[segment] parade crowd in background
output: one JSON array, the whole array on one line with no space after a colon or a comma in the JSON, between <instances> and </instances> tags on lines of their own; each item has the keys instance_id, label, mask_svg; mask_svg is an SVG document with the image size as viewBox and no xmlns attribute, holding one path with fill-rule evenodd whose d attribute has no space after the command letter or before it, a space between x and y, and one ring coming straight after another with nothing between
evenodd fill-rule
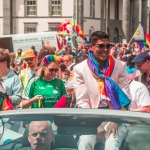
<instances>
[{"instance_id":1,"label":"parade crowd in background","mask_svg":"<svg viewBox=\"0 0 150 150\"><path fill-rule=\"evenodd\" d=\"M104 78L100 77L104 75L111 77L118 86L123 90L125 94L131 101L128 105L127 110L135 111L150 112L150 98L149 94L150 90L150 50L148 45L146 45L141 49L137 43L129 43L125 44L121 43L110 43L108 37L99 31L93 33L89 40L89 45L83 42L78 44L76 48L69 42L62 40L63 36L60 40L62 51L61 55L58 50L53 46L43 47L39 50L36 49L34 45L22 53L22 49L18 49L16 54L6 49L1 48L0 53L0 62L1 92L5 94L4 99L6 99L5 103L1 101L1 110L32 108L56 108L60 107L103 108L107 107L111 108L110 105L106 105L107 101L107 97L101 99L102 104L93 104L92 99L95 95L94 94L96 88L101 90L100 86L94 85L95 80L92 81L89 74L99 82L99 79L102 80L99 84L104 83L104 90L105 94L101 91L102 95L109 97L109 93L105 87L106 83ZM112 70L111 74L104 72L104 68L108 70L110 66ZM104 62L108 60L108 63L101 65L100 62ZM97 65L98 63L100 68L96 74ZM90 73L83 68L89 69L92 73ZM97 55L102 60L98 61ZM87 102L89 105L86 104L87 99L91 99ZM87 66L83 66L86 61ZM114 67L110 64L114 62ZM6 105L10 105L10 108L6 107ZM102 39L102 43L98 41ZM109 55L104 54L109 52ZM89 98L82 98L86 96ZM128 85L129 89L126 89ZM106 43L105 39L108 40ZM117 73L117 75L113 75Z\"/></svg>"}]
</instances>

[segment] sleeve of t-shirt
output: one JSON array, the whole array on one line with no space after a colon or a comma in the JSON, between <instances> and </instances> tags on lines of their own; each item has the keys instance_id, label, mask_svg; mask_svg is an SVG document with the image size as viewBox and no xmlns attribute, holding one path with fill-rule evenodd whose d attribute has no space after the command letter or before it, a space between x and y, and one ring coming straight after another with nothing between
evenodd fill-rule
<instances>
[{"instance_id":1,"label":"sleeve of t-shirt","mask_svg":"<svg viewBox=\"0 0 150 150\"><path fill-rule=\"evenodd\" d=\"M34 97L34 89L35 87L34 78L30 80L27 85L25 89L24 95L23 98L26 99L30 99Z\"/></svg>"},{"instance_id":2,"label":"sleeve of t-shirt","mask_svg":"<svg viewBox=\"0 0 150 150\"><path fill-rule=\"evenodd\" d=\"M140 107L149 106L150 104L150 97L149 92L145 85L143 84L142 83L140 90L139 88L138 93L137 96L138 94L137 101L138 99L137 103L137 106Z\"/></svg>"},{"instance_id":3,"label":"sleeve of t-shirt","mask_svg":"<svg viewBox=\"0 0 150 150\"><path fill-rule=\"evenodd\" d=\"M65 94L67 94L65 86L63 81L61 80L60 79L61 85L61 96Z\"/></svg>"}]
</instances>

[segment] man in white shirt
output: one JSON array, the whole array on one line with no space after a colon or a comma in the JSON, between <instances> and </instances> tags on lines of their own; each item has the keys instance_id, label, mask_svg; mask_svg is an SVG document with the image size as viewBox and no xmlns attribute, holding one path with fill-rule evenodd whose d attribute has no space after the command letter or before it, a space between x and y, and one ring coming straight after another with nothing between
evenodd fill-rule
<instances>
[{"instance_id":1,"label":"man in white shirt","mask_svg":"<svg viewBox=\"0 0 150 150\"><path fill-rule=\"evenodd\" d=\"M143 83L136 81L132 80L134 81L131 81L130 85L129 88L130 86L130 91L132 98L132 100L130 106L130 110L133 111L149 112L150 112L150 97L149 92L145 85Z\"/></svg>"}]
</instances>

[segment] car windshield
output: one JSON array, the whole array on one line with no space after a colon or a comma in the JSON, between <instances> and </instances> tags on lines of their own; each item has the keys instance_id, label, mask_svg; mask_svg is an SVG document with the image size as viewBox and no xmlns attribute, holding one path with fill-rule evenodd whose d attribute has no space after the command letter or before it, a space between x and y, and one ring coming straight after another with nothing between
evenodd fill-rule
<instances>
[{"instance_id":1,"label":"car windshield","mask_svg":"<svg viewBox=\"0 0 150 150\"><path fill-rule=\"evenodd\" d=\"M33 110L28 110L28 112L24 110L20 110L14 111L10 113L3 113L1 116L1 128L0 150L6 150L10 149L11 150L22 149L31 147L29 140L30 136L35 138L44 136L44 130L40 130L40 126L38 132L35 131L37 125L47 122L52 126L52 133L55 135L52 141L47 137L46 137L51 145L51 149L55 150L70 149L72 150L77 149L77 142L80 136L87 135L96 135L98 126L103 122L114 122L120 125L121 124L125 126L128 132L126 137L122 143L120 150L126 150L127 148L131 150L141 150L142 146L144 147L144 150L147 150L150 145L150 118L149 114L143 113L132 112L120 111L116 111L108 110L107 112L104 110L90 109L72 109L71 113L68 113L68 109L41 109L38 114L36 109L31 109ZM95 145L95 149L104 146L104 143L99 142Z\"/></svg>"}]
</instances>

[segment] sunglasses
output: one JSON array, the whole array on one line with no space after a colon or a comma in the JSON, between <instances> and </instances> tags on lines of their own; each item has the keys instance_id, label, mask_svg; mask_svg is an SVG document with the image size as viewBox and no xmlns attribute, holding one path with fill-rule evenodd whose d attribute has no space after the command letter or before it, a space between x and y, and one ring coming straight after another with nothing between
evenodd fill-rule
<instances>
[{"instance_id":1,"label":"sunglasses","mask_svg":"<svg viewBox=\"0 0 150 150\"><path fill-rule=\"evenodd\" d=\"M31 58L25 58L25 61L33 61L33 57Z\"/></svg>"},{"instance_id":2,"label":"sunglasses","mask_svg":"<svg viewBox=\"0 0 150 150\"><path fill-rule=\"evenodd\" d=\"M110 49L112 46L112 44L91 44L101 49L103 48Z\"/></svg>"},{"instance_id":3,"label":"sunglasses","mask_svg":"<svg viewBox=\"0 0 150 150\"><path fill-rule=\"evenodd\" d=\"M52 69L47 68L51 73L54 72L58 72L60 70L57 68L50 68Z\"/></svg>"}]
</instances>

